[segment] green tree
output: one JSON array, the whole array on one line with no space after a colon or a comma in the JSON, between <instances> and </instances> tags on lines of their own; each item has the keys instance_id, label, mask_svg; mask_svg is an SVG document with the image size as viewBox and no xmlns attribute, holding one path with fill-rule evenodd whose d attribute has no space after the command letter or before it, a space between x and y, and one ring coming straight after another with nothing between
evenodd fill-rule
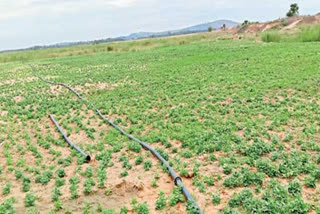
<instances>
[{"instance_id":1,"label":"green tree","mask_svg":"<svg viewBox=\"0 0 320 214\"><path fill-rule=\"evenodd\" d=\"M208 32L212 32L213 28L212 27L208 27Z\"/></svg>"},{"instance_id":2,"label":"green tree","mask_svg":"<svg viewBox=\"0 0 320 214\"><path fill-rule=\"evenodd\" d=\"M286 13L287 17L290 17L295 16L299 14L299 8L298 4L295 3L290 5L290 9L287 13L287 15Z\"/></svg>"},{"instance_id":3,"label":"green tree","mask_svg":"<svg viewBox=\"0 0 320 214\"><path fill-rule=\"evenodd\" d=\"M243 20L245 21L242 23L242 26L245 26L251 23L247 20Z\"/></svg>"}]
</instances>

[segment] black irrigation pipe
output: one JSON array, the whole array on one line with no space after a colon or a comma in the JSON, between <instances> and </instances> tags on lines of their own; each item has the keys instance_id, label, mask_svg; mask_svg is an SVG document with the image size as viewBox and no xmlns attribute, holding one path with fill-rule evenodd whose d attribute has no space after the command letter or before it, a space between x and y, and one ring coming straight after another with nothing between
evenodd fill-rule
<instances>
[{"instance_id":1,"label":"black irrigation pipe","mask_svg":"<svg viewBox=\"0 0 320 214\"><path fill-rule=\"evenodd\" d=\"M53 115L50 114L50 118L57 128L69 145L80 153L86 158L86 162L90 162L91 159L90 155L87 154L83 151L76 145L72 143L70 139L69 139L61 128L58 123L54 118Z\"/></svg>"},{"instance_id":2,"label":"black irrigation pipe","mask_svg":"<svg viewBox=\"0 0 320 214\"><path fill-rule=\"evenodd\" d=\"M175 185L180 187L183 193L187 200L191 202L196 210L197 210L199 214L203 214L199 206L193 198L183 183L181 177L178 176L166 160L154 149L148 144L129 134L120 127L114 123L114 122L107 118L92 104L87 100L82 97L79 93L69 86L63 83L58 83L46 80L37 74L36 71L32 65L30 65L31 69L35 76L36 76L44 82L45 82L52 85L59 85L65 87L75 94L78 98L84 101L93 107L99 116L108 123L124 135L128 137L130 139L140 144L147 150L151 151L152 154L166 166L168 170L170 175L173 179Z\"/></svg>"}]
</instances>

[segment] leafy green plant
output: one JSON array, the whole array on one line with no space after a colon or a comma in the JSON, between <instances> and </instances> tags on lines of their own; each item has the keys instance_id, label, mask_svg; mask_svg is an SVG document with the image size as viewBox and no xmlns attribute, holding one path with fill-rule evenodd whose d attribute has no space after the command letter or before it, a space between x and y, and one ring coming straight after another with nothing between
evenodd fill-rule
<instances>
[{"instance_id":1,"label":"leafy green plant","mask_svg":"<svg viewBox=\"0 0 320 214\"><path fill-rule=\"evenodd\" d=\"M77 189L78 191L78 185L79 181L78 177L71 177L69 180L70 186L69 188L71 192L71 197L69 198L74 199L75 199L79 197L78 193Z\"/></svg>"},{"instance_id":2,"label":"leafy green plant","mask_svg":"<svg viewBox=\"0 0 320 214\"><path fill-rule=\"evenodd\" d=\"M134 141L132 141L132 142L128 144L128 146L129 150L133 151L137 153L139 153L141 151L142 147L140 144Z\"/></svg>"},{"instance_id":3,"label":"leafy green plant","mask_svg":"<svg viewBox=\"0 0 320 214\"><path fill-rule=\"evenodd\" d=\"M37 197L32 193L34 192L29 192L31 193L27 193L25 197L25 202L24 200L25 204L25 207L28 207L35 206L35 202L37 199Z\"/></svg>"},{"instance_id":4,"label":"leafy green plant","mask_svg":"<svg viewBox=\"0 0 320 214\"><path fill-rule=\"evenodd\" d=\"M100 165L97 172L98 178L98 183L99 181L98 186L99 188L103 188L104 187L104 183L106 179L106 170L104 166L102 165Z\"/></svg>"},{"instance_id":5,"label":"leafy green plant","mask_svg":"<svg viewBox=\"0 0 320 214\"><path fill-rule=\"evenodd\" d=\"M143 163L143 157L140 155L138 155L135 159L135 164L137 165L141 165L139 164Z\"/></svg>"},{"instance_id":6,"label":"leafy green plant","mask_svg":"<svg viewBox=\"0 0 320 214\"><path fill-rule=\"evenodd\" d=\"M156 179L152 179L151 182L151 186L154 187L158 187L157 180Z\"/></svg>"},{"instance_id":7,"label":"leafy green plant","mask_svg":"<svg viewBox=\"0 0 320 214\"><path fill-rule=\"evenodd\" d=\"M92 188L95 184L94 180L91 178L87 178L84 183L84 193L87 195L91 193L92 189Z\"/></svg>"},{"instance_id":8,"label":"leafy green plant","mask_svg":"<svg viewBox=\"0 0 320 214\"><path fill-rule=\"evenodd\" d=\"M116 210L114 209L109 209L107 208L102 210L102 214L116 214Z\"/></svg>"},{"instance_id":9,"label":"leafy green plant","mask_svg":"<svg viewBox=\"0 0 320 214\"><path fill-rule=\"evenodd\" d=\"M8 195L10 192L11 186L8 182L3 188L2 191L2 195Z\"/></svg>"},{"instance_id":10,"label":"leafy green plant","mask_svg":"<svg viewBox=\"0 0 320 214\"><path fill-rule=\"evenodd\" d=\"M296 179L294 180L293 180L289 183L288 190L289 194L293 195L297 195L301 193L302 187L298 180Z\"/></svg>"},{"instance_id":11,"label":"leafy green plant","mask_svg":"<svg viewBox=\"0 0 320 214\"><path fill-rule=\"evenodd\" d=\"M91 178L93 175L93 168L90 166L88 166L85 171L85 175L87 178Z\"/></svg>"},{"instance_id":12,"label":"leafy green plant","mask_svg":"<svg viewBox=\"0 0 320 214\"><path fill-rule=\"evenodd\" d=\"M56 172L57 176L61 178L65 176L65 170L63 168L59 168Z\"/></svg>"},{"instance_id":13,"label":"leafy green plant","mask_svg":"<svg viewBox=\"0 0 320 214\"><path fill-rule=\"evenodd\" d=\"M206 182L207 186L213 186L215 184L214 181L213 177L211 176L204 176L204 179L203 177L205 184Z\"/></svg>"},{"instance_id":14,"label":"leafy green plant","mask_svg":"<svg viewBox=\"0 0 320 214\"><path fill-rule=\"evenodd\" d=\"M211 200L214 205L216 205L220 204L221 198L220 199L220 194L216 193L213 193L212 196Z\"/></svg>"},{"instance_id":15,"label":"leafy green plant","mask_svg":"<svg viewBox=\"0 0 320 214\"><path fill-rule=\"evenodd\" d=\"M13 204L15 201L15 199L13 198L7 198L9 199L4 199L4 200L0 202L0 213L7 214L15 214L16 212L15 208L14 208Z\"/></svg>"},{"instance_id":16,"label":"leafy green plant","mask_svg":"<svg viewBox=\"0 0 320 214\"><path fill-rule=\"evenodd\" d=\"M23 177L23 175L21 171L19 170L15 170L15 176L17 180Z\"/></svg>"},{"instance_id":17,"label":"leafy green plant","mask_svg":"<svg viewBox=\"0 0 320 214\"><path fill-rule=\"evenodd\" d=\"M126 170L121 173L120 174L121 177L126 177L128 175L128 171Z\"/></svg>"},{"instance_id":18,"label":"leafy green plant","mask_svg":"<svg viewBox=\"0 0 320 214\"><path fill-rule=\"evenodd\" d=\"M65 179L57 177L55 182L56 186L56 187L60 187L64 185L65 183Z\"/></svg>"},{"instance_id":19,"label":"leafy green plant","mask_svg":"<svg viewBox=\"0 0 320 214\"><path fill-rule=\"evenodd\" d=\"M314 188L316 187L316 179L314 177L310 176L309 176L305 178L305 184L307 187Z\"/></svg>"},{"instance_id":20,"label":"leafy green plant","mask_svg":"<svg viewBox=\"0 0 320 214\"><path fill-rule=\"evenodd\" d=\"M169 205L172 206L173 206L179 202L184 202L184 200L185 202L184 197L181 191L180 187L174 187L171 194L168 199L169 201Z\"/></svg>"},{"instance_id":21,"label":"leafy green plant","mask_svg":"<svg viewBox=\"0 0 320 214\"><path fill-rule=\"evenodd\" d=\"M30 179L25 177L23 179L23 186L22 191L24 192L28 192L30 189Z\"/></svg>"},{"instance_id":22,"label":"leafy green plant","mask_svg":"<svg viewBox=\"0 0 320 214\"><path fill-rule=\"evenodd\" d=\"M200 212L199 208L195 205L193 201L189 200L188 199L186 207L187 209L187 214L199 214Z\"/></svg>"},{"instance_id":23,"label":"leafy green plant","mask_svg":"<svg viewBox=\"0 0 320 214\"><path fill-rule=\"evenodd\" d=\"M278 170L276 166L269 161L265 159L259 159L256 164L256 168L257 167L259 172L262 172L266 174L270 177L276 177L278 174Z\"/></svg>"},{"instance_id":24,"label":"leafy green plant","mask_svg":"<svg viewBox=\"0 0 320 214\"><path fill-rule=\"evenodd\" d=\"M125 206L124 206L120 208L120 214L127 214L128 210L129 209Z\"/></svg>"},{"instance_id":25,"label":"leafy green plant","mask_svg":"<svg viewBox=\"0 0 320 214\"><path fill-rule=\"evenodd\" d=\"M63 203L59 200L58 200L54 202L55 211L58 211L62 209Z\"/></svg>"},{"instance_id":26,"label":"leafy green plant","mask_svg":"<svg viewBox=\"0 0 320 214\"><path fill-rule=\"evenodd\" d=\"M148 204L145 202L141 203L137 203L133 208L138 214L149 214L150 212Z\"/></svg>"},{"instance_id":27,"label":"leafy green plant","mask_svg":"<svg viewBox=\"0 0 320 214\"><path fill-rule=\"evenodd\" d=\"M151 166L152 168L152 164L151 160L148 160L143 163L144 168L146 171L150 170Z\"/></svg>"},{"instance_id":28,"label":"leafy green plant","mask_svg":"<svg viewBox=\"0 0 320 214\"><path fill-rule=\"evenodd\" d=\"M158 199L156 201L156 208L157 210L161 210L164 209L165 205L166 207L166 199L163 191L160 191L158 195Z\"/></svg>"},{"instance_id":29,"label":"leafy green plant","mask_svg":"<svg viewBox=\"0 0 320 214\"><path fill-rule=\"evenodd\" d=\"M238 171L235 172L229 177L224 180L223 185L226 187L238 187L242 186L259 185L259 186L262 185L264 177L265 176L261 173L257 173L249 170L249 169L245 167L241 169L239 173Z\"/></svg>"},{"instance_id":30,"label":"leafy green plant","mask_svg":"<svg viewBox=\"0 0 320 214\"><path fill-rule=\"evenodd\" d=\"M61 196L61 192L59 188L54 188L52 192L51 198L53 202L54 202L58 201L60 196Z\"/></svg>"}]
</instances>

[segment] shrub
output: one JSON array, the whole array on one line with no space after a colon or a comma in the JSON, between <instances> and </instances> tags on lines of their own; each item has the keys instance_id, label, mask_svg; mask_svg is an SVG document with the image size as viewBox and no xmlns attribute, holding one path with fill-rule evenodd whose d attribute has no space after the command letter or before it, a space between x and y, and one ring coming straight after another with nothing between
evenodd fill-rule
<instances>
[{"instance_id":1,"label":"shrub","mask_svg":"<svg viewBox=\"0 0 320 214\"><path fill-rule=\"evenodd\" d=\"M263 42L280 42L281 38L280 34L275 32L265 32L267 33L263 33L261 38Z\"/></svg>"},{"instance_id":2,"label":"shrub","mask_svg":"<svg viewBox=\"0 0 320 214\"><path fill-rule=\"evenodd\" d=\"M320 41L320 33L319 26L318 24L302 28L301 32L298 35L299 40L303 42L313 42Z\"/></svg>"},{"instance_id":3,"label":"shrub","mask_svg":"<svg viewBox=\"0 0 320 214\"><path fill-rule=\"evenodd\" d=\"M281 26L286 27L284 26L288 26L288 24L289 24L287 19L281 19Z\"/></svg>"}]
</instances>

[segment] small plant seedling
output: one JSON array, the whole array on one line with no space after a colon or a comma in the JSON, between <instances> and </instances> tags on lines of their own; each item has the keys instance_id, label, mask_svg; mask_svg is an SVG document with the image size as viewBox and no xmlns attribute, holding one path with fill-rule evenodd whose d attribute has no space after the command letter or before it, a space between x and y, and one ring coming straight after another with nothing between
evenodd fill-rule
<instances>
[{"instance_id":1,"label":"small plant seedling","mask_svg":"<svg viewBox=\"0 0 320 214\"><path fill-rule=\"evenodd\" d=\"M158 199L156 201L156 208L157 210L161 210L165 208L166 204L166 199L163 191L160 191L158 195Z\"/></svg>"},{"instance_id":2,"label":"small plant seedling","mask_svg":"<svg viewBox=\"0 0 320 214\"><path fill-rule=\"evenodd\" d=\"M10 192L11 186L8 182L3 188L2 193L2 195L8 195Z\"/></svg>"},{"instance_id":3,"label":"small plant seedling","mask_svg":"<svg viewBox=\"0 0 320 214\"><path fill-rule=\"evenodd\" d=\"M151 160L146 160L148 161L145 161L143 165L144 165L144 169L147 171L150 170L151 166L152 168L152 164Z\"/></svg>"},{"instance_id":4,"label":"small plant seedling","mask_svg":"<svg viewBox=\"0 0 320 214\"><path fill-rule=\"evenodd\" d=\"M25 197L25 202L24 200L25 204L25 207L28 207L35 206L35 202L37 199L37 197L32 193L34 192L29 192L31 193L27 193Z\"/></svg>"},{"instance_id":5,"label":"small plant seedling","mask_svg":"<svg viewBox=\"0 0 320 214\"><path fill-rule=\"evenodd\" d=\"M220 199L220 194L216 193L213 193L212 195L212 199L211 199L213 204L216 205L220 204L221 198Z\"/></svg>"}]
</instances>

